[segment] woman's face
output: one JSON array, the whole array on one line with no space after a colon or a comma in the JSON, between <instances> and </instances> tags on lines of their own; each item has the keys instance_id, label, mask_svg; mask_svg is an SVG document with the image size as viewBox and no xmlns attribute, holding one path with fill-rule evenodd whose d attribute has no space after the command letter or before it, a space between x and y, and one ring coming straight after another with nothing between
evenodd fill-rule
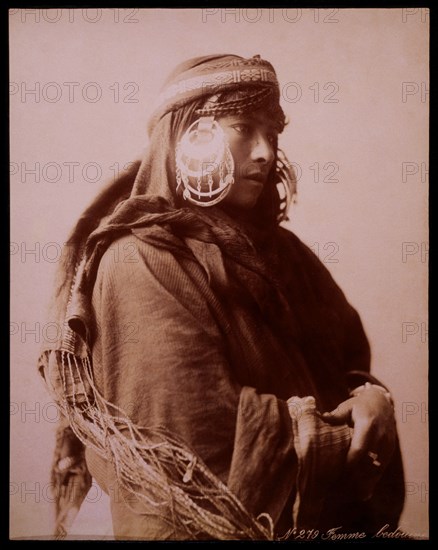
<instances>
[{"instance_id":1,"label":"woman's face","mask_svg":"<svg viewBox=\"0 0 438 550\"><path fill-rule=\"evenodd\" d=\"M267 181L268 175L275 159L277 138L278 133L274 122L265 111L255 111L247 114L223 116L216 119L225 133L235 164L234 183L223 202L239 208L250 209L254 207Z\"/></svg>"}]
</instances>

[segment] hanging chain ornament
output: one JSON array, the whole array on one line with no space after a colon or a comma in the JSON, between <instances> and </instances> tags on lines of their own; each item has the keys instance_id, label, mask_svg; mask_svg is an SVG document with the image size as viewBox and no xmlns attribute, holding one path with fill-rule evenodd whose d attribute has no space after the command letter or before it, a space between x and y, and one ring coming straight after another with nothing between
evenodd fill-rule
<instances>
[{"instance_id":1,"label":"hanging chain ornament","mask_svg":"<svg viewBox=\"0 0 438 550\"><path fill-rule=\"evenodd\" d=\"M176 171L177 191L182 183L184 187L183 195L184 199L203 207L207 207L216 204L225 198L234 182L234 161L225 135L219 124L211 117L202 117L191 125L183 135L176 148Z\"/></svg>"},{"instance_id":2,"label":"hanging chain ornament","mask_svg":"<svg viewBox=\"0 0 438 550\"><path fill-rule=\"evenodd\" d=\"M176 171L177 191L182 184L184 188L183 195L184 199L203 207L213 206L223 200L229 192L234 181L234 161L225 135L219 124L211 117L202 117L191 125L183 135L176 148ZM277 153L276 179L275 183L280 200L279 222L288 220L288 212L297 192L297 181L293 167L282 150L278 148Z\"/></svg>"},{"instance_id":3,"label":"hanging chain ornament","mask_svg":"<svg viewBox=\"0 0 438 550\"><path fill-rule=\"evenodd\" d=\"M292 203L295 202L295 197L297 193L297 181L295 172L292 163L290 163L283 151L278 148L277 151L277 159L276 174L277 178L276 185L278 194L280 198L280 211L278 217L279 222L289 220L288 215L289 209Z\"/></svg>"}]
</instances>

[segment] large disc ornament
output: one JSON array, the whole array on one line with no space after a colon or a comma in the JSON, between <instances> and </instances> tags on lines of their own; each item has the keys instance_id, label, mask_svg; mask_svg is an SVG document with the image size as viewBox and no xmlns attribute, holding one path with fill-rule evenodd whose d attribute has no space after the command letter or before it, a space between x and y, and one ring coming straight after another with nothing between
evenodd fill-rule
<instances>
[{"instance_id":1,"label":"large disc ornament","mask_svg":"<svg viewBox=\"0 0 438 550\"><path fill-rule=\"evenodd\" d=\"M234 161L224 132L218 123L211 117L202 117L190 126L182 137L176 148L176 168L177 190L182 184L184 188L183 193L184 199L203 207L213 206L223 200L228 193L234 181Z\"/></svg>"}]
</instances>

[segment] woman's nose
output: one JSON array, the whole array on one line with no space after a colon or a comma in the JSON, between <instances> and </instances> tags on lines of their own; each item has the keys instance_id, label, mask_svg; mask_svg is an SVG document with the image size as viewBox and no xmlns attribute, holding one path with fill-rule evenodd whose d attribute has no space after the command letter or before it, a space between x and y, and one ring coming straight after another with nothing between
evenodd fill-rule
<instances>
[{"instance_id":1,"label":"woman's nose","mask_svg":"<svg viewBox=\"0 0 438 550\"><path fill-rule=\"evenodd\" d=\"M259 162L264 164L268 164L272 163L275 157L274 150L273 146L270 140L260 132L255 135L252 145L251 154L251 160L255 162Z\"/></svg>"}]
</instances>

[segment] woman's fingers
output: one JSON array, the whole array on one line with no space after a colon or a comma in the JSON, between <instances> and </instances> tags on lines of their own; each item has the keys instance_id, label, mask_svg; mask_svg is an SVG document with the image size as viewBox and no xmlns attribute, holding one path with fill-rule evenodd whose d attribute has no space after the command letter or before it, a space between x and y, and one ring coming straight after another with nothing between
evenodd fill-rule
<instances>
[{"instance_id":1,"label":"woman's fingers","mask_svg":"<svg viewBox=\"0 0 438 550\"><path fill-rule=\"evenodd\" d=\"M377 428L374 422L369 417L360 417L355 420L350 447L346 459L346 472L351 484L351 488L355 497L360 500L365 501L372 497L375 487L381 476L383 470L382 465L378 460L380 447Z\"/></svg>"},{"instance_id":2,"label":"woman's fingers","mask_svg":"<svg viewBox=\"0 0 438 550\"><path fill-rule=\"evenodd\" d=\"M354 401L355 398L351 398L341 403L337 408L332 411L323 413L321 416L323 420L329 423L334 425L338 425L346 423L351 425L352 413Z\"/></svg>"},{"instance_id":3,"label":"woman's fingers","mask_svg":"<svg viewBox=\"0 0 438 550\"><path fill-rule=\"evenodd\" d=\"M355 467L360 461L371 447L373 442L375 439L375 430L372 421L363 417L359 417L354 423L354 427L350 447L347 456L347 466L351 467Z\"/></svg>"},{"instance_id":4,"label":"woman's fingers","mask_svg":"<svg viewBox=\"0 0 438 550\"><path fill-rule=\"evenodd\" d=\"M332 425L347 424L351 427L351 443L346 457L345 480L349 480L345 490L355 500L366 500L371 497L384 470L391 457L395 442L395 424L392 407L390 407L385 396L374 390L368 390L345 401L332 411L321 415L322 420Z\"/></svg>"}]
</instances>

